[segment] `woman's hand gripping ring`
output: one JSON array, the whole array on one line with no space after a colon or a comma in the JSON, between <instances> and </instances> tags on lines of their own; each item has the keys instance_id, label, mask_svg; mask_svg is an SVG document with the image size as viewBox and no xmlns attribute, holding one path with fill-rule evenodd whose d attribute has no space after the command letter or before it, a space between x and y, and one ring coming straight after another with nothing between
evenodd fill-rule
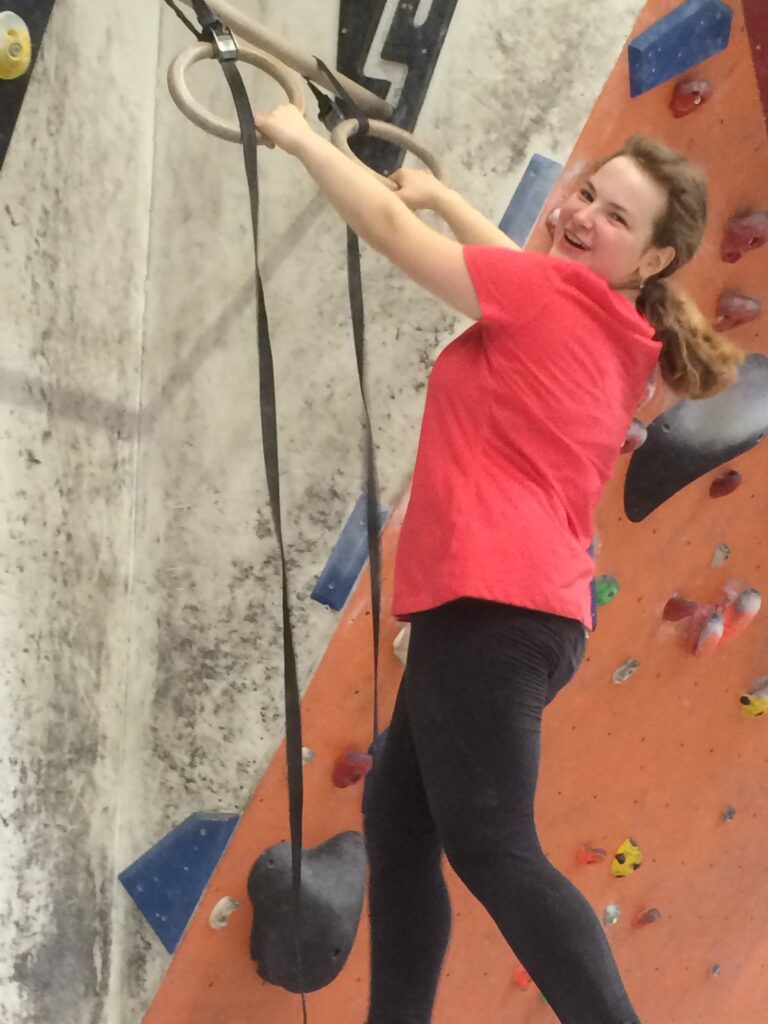
<instances>
[{"instance_id":1,"label":"woman's hand gripping ring","mask_svg":"<svg viewBox=\"0 0 768 1024\"><path fill-rule=\"evenodd\" d=\"M369 120L369 135L387 141L403 148L412 153L424 163L440 182L446 183L446 176L438 159L425 147L418 143L414 136L400 128L387 122L376 120ZM349 145L349 138L358 132L359 122L354 118L343 121L335 127L331 135L331 140L336 147L375 176L392 190L396 190L398 186L388 178L371 169L353 153Z\"/></svg>"},{"instance_id":2,"label":"woman's hand gripping ring","mask_svg":"<svg viewBox=\"0 0 768 1024\"><path fill-rule=\"evenodd\" d=\"M220 138L237 143L241 142L241 133L237 121L224 119L213 114L193 96L187 84L187 72L194 64L217 56L216 49L212 43L202 42L186 49L173 60L168 71L168 85L173 100L185 116L202 129ZM305 115L305 97L301 79L281 62L252 46L238 42L239 60L261 70L274 79L284 90L290 103Z\"/></svg>"}]
</instances>

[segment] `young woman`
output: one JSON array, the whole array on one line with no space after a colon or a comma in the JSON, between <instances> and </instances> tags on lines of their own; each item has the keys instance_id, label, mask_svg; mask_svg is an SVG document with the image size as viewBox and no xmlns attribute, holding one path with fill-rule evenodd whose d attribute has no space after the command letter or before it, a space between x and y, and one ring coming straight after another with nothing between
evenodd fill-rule
<instances>
[{"instance_id":1,"label":"young woman","mask_svg":"<svg viewBox=\"0 0 768 1024\"><path fill-rule=\"evenodd\" d=\"M404 170L393 175L402 190L393 193L312 131L293 107L282 107L255 120L266 141L298 157L345 221L366 241L432 293L475 323L443 351L432 369L410 499L397 554L394 613L412 624L407 666L367 804L365 827L369 855L372 968L368 1024L428 1024L450 932L450 906L441 870L442 851L470 891L480 900L563 1024L640 1024L622 983L601 923L579 891L544 858L533 820L542 712L582 664L591 615L593 513L655 364L672 391L695 399L711 396L734 380L742 353L712 331L697 309L664 283L699 247L706 221L707 193L704 177L683 155L636 136L618 153L598 163L563 205L549 255L523 252L469 204L424 172ZM446 219L458 241L447 239L418 220L411 210L428 207Z\"/></svg>"}]
</instances>

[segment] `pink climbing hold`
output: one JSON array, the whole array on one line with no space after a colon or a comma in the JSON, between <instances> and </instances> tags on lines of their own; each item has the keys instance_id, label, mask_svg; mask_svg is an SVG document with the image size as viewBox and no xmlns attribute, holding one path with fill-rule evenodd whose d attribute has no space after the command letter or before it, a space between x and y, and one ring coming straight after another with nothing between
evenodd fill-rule
<instances>
[{"instance_id":1,"label":"pink climbing hold","mask_svg":"<svg viewBox=\"0 0 768 1024\"><path fill-rule=\"evenodd\" d=\"M710 82L703 80L693 80L695 81L680 82L676 85L670 105L671 109L676 119L690 114L705 104L713 94L713 88Z\"/></svg>"},{"instance_id":2,"label":"pink climbing hold","mask_svg":"<svg viewBox=\"0 0 768 1024\"><path fill-rule=\"evenodd\" d=\"M713 499L727 496L735 492L741 485L743 481L742 476L737 470L730 470L716 477L710 487L710 495Z\"/></svg>"},{"instance_id":3,"label":"pink climbing hold","mask_svg":"<svg viewBox=\"0 0 768 1024\"><path fill-rule=\"evenodd\" d=\"M741 589L737 584L730 584L726 589L723 603L719 608L724 620L724 626L721 645L731 641L743 633L753 620L761 609L762 599L759 591L753 588L747 588Z\"/></svg>"},{"instance_id":4,"label":"pink climbing hold","mask_svg":"<svg viewBox=\"0 0 768 1024\"><path fill-rule=\"evenodd\" d=\"M675 622L693 616L700 607L699 603L687 600L675 594L667 603L664 608L663 617L665 621Z\"/></svg>"},{"instance_id":5,"label":"pink climbing hold","mask_svg":"<svg viewBox=\"0 0 768 1024\"><path fill-rule=\"evenodd\" d=\"M623 445L620 451L621 455L633 452L639 449L646 442L648 434L646 426L640 419L634 418L629 428Z\"/></svg>"},{"instance_id":6,"label":"pink climbing hold","mask_svg":"<svg viewBox=\"0 0 768 1024\"><path fill-rule=\"evenodd\" d=\"M768 241L768 212L762 211L732 217L726 227L721 247L721 257L724 262L735 263L748 253L759 248Z\"/></svg>"},{"instance_id":7,"label":"pink climbing hold","mask_svg":"<svg viewBox=\"0 0 768 1024\"><path fill-rule=\"evenodd\" d=\"M717 331L727 331L744 324L754 321L762 314L763 308L761 301L738 292L726 289L720 296L714 326Z\"/></svg>"},{"instance_id":8,"label":"pink climbing hold","mask_svg":"<svg viewBox=\"0 0 768 1024\"><path fill-rule=\"evenodd\" d=\"M371 755L355 752L346 752L338 757L334 765L332 780L334 785L338 788L347 788L357 783L366 777L372 768L372 759Z\"/></svg>"},{"instance_id":9,"label":"pink climbing hold","mask_svg":"<svg viewBox=\"0 0 768 1024\"><path fill-rule=\"evenodd\" d=\"M691 650L694 655L701 657L712 653L720 644L724 631L724 620L723 615L718 609L703 609L702 614L694 616L693 623Z\"/></svg>"},{"instance_id":10,"label":"pink climbing hold","mask_svg":"<svg viewBox=\"0 0 768 1024\"><path fill-rule=\"evenodd\" d=\"M601 863L605 861L607 854L606 849L595 848L588 844L584 844L577 850L577 863L588 865Z\"/></svg>"}]
</instances>

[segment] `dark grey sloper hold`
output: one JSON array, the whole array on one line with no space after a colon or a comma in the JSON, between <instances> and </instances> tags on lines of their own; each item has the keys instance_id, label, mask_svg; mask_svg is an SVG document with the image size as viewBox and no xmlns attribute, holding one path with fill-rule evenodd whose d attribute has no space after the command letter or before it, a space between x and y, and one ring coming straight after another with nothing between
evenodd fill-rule
<instances>
[{"instance_id":1,"label":"dark grey sloper hold","mask_svg":"<svg viewBox=\"0 0 768 1024\"><path fill-rule=\"evenodd\" d=\"M304 992L312 992L327 986L341 971L350 953L361 918L366 875L366 860L364 838L359 832L339 833L323 844L302 853L302 875L300 943ZM258 973L267 982L297 993L303 990L295 950L290 843L282 842L264 851L254 865L248 877L248 891L254 913L250 943L251 958L258 964Z\"/></svg>"},{"instance_id":2,"label":"dark grey sloper hold","mask_svg":"<svg viewBox=\"0 0 768 1024\"><path fill-rule=\"evenodd\" d=\"M738 380L725 391L710 399L681 401L649 424L646 443L633 454L625 484L625 512L630 521L639 523L680 490L709 472L755 447L768 432L768 357L752 353L740 367Z\"/></svg>"}]
</instances>

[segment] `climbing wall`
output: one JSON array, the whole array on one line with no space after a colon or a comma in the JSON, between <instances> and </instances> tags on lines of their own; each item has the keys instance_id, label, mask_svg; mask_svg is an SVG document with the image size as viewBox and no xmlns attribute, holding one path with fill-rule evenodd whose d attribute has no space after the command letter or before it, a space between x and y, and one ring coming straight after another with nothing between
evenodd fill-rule
<instances>
[{"instance_id":1,"label":"climbing wall","mask_svg":"<svg viewBox=\"0 0 768 1024\"><path fill-rule=\"evenodd\" d=\"M763 374L768 338L759 305L766 300L768 257L761 214L768 208L768 141L764 108L768 75L768 22L760 0L737 2L654 0L648 3L544 209L528 245L543 251L548 245L546 221L585 162L618 146L630 132L641 132L670 143L706 165L711 187L711 219L702 251L680 278L708 314L732 325L731 337L751 355L735 388L739 400L698 403L684 421L690 435L680 451L677 477L640 505L627 473L646 479L680 435L680 407L662 385L639 413L633 442L621 459L598 510L597 568L601 580L599 624L579 674L546 712L537 815L540 836L547 855L582 890L604 922L630 995L643 1021L671 1024L757 1024L768 1019L765 844L768 807L764 677L768 676L768 628L763 614L751 621L768 576L765 519L768 502L768 452L761 438L768 426L768 392ZM302 1019L296 997L262 982L248 956L249 908L244 884L252 862L265 848L287 836L284 753L279 751L237 826L187 927L145 1022L149 1024L245 1024L257 1020L286 1024ZM306 812L305 846L312 846L341 830L360 827L361 786L335 787L333 765L345 751L365 751L370 739L370 611L363 572L304 699ZM464 1024L479 1011L485 1024L548 1022L555 1018L479 906L448 871L456 922L435 1018L443 1024ZM331 986L308 997L310 1019L317 1024L358 1024L364 1019L367 987L367 933L365 923L343 973ZM392 648L397 628L389 610L393 558L407 495L392 514L383 534L384 573L382 714L388 719L402 667ZM684 459L701 458L701 450L733 453L720 464L702 459L693 474ZM622 872L613 859L621 847L640 868Z\"/></svg>"}]
</instances>

